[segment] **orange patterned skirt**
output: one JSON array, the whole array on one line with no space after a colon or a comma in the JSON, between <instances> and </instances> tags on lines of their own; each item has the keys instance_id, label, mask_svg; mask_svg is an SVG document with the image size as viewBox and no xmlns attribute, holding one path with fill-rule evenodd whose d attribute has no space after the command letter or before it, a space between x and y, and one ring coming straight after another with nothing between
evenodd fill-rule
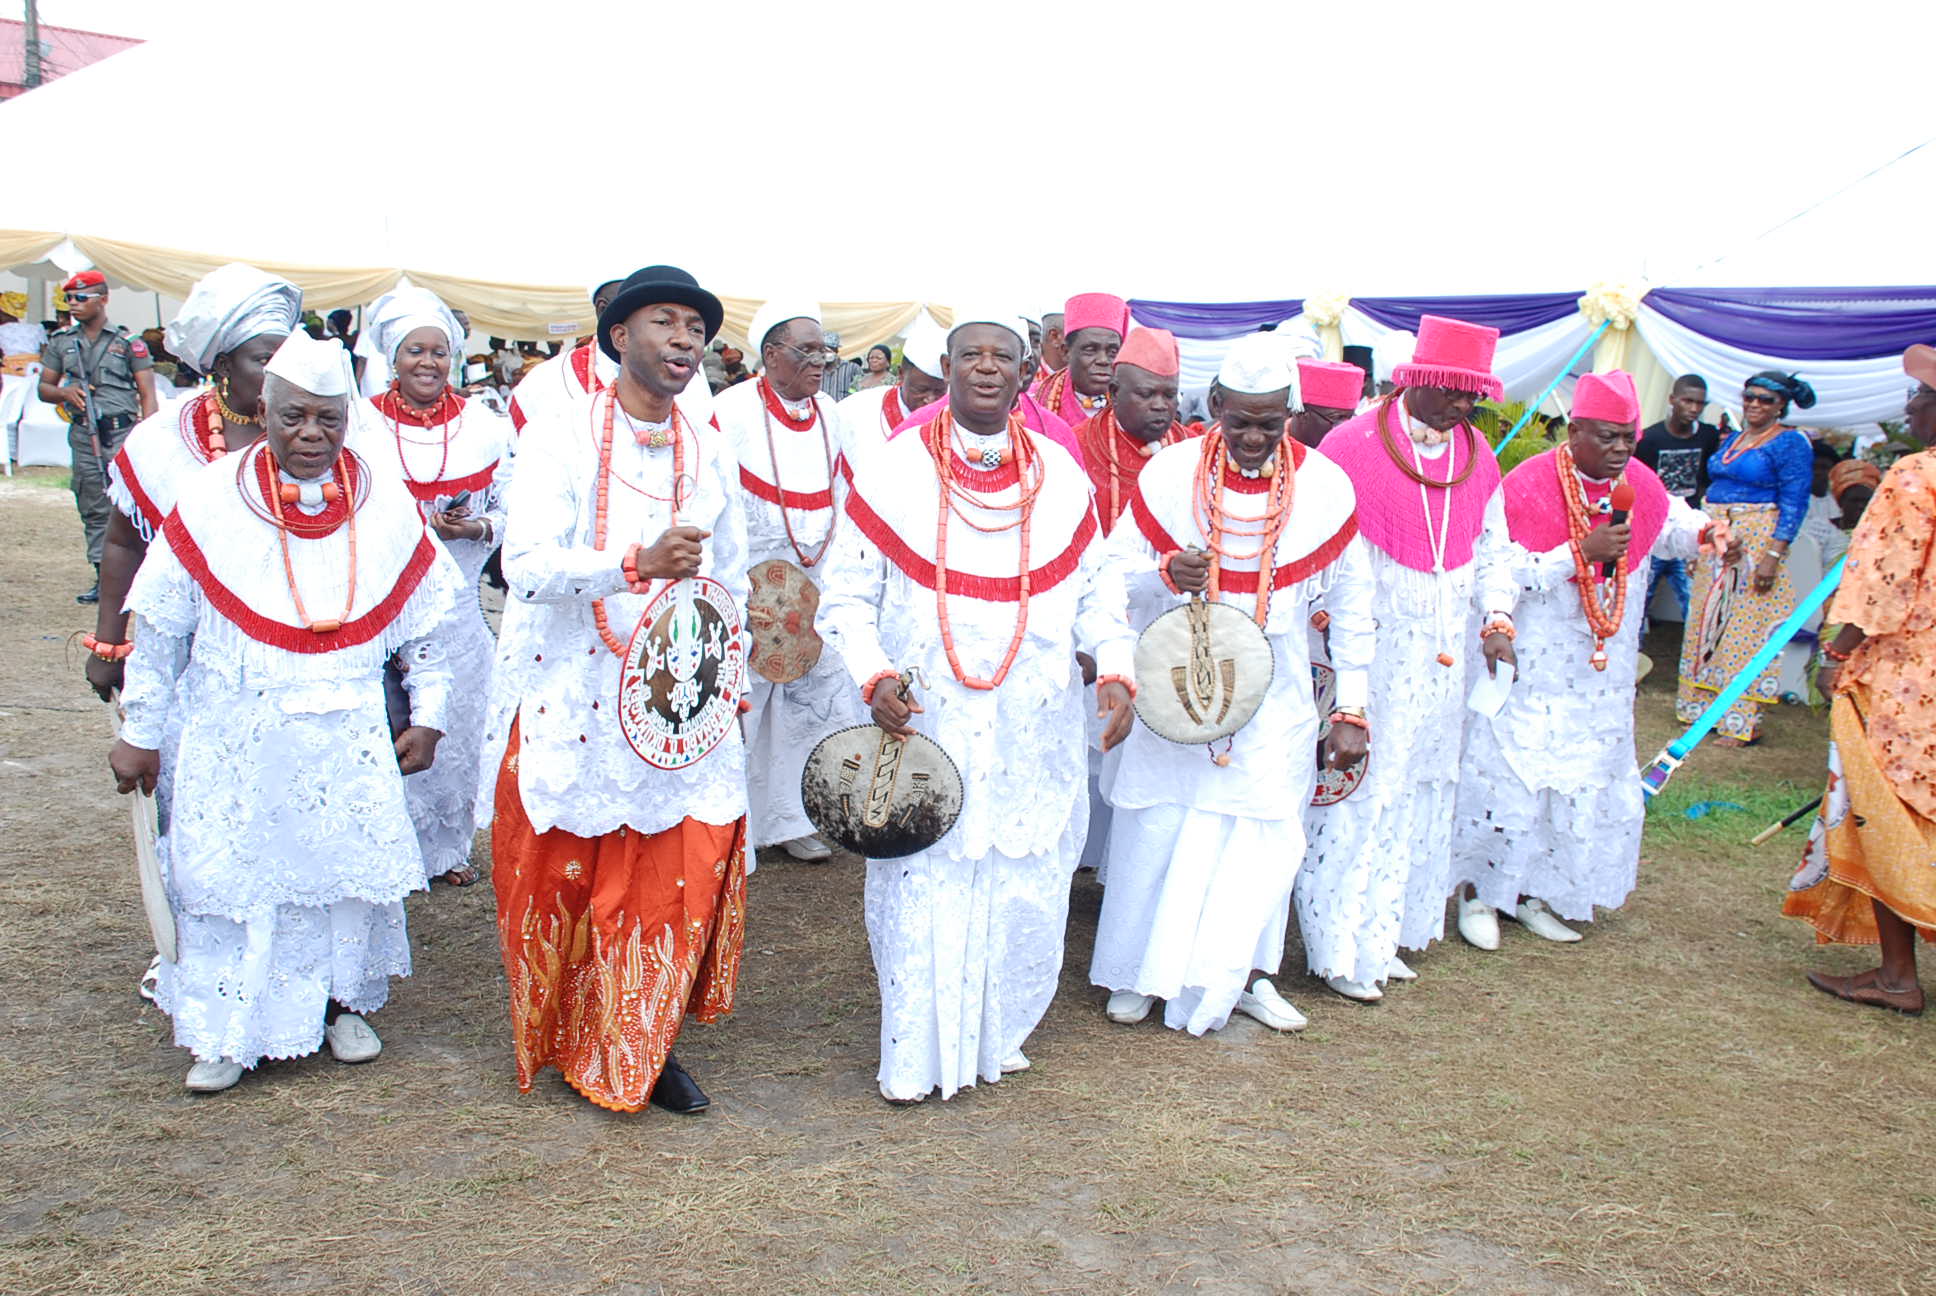
<instances>
[{"instance_id":1,"label":"orange patterned skirt","mask_svg":"<svg viewBox=\"0 0 1936 1296\"><path fill-rule=\"evenodd\" d=\"M732 1011L745 929L745 818L720 827L690 819L651 836L624 827L598 838L532 830L518 791L519 728L513 724L496 789L492 871L498 906L501 951L509 985L519 1089L529 1093L536 1073L555 1064L573 1087L598 1106L629 1112L644 1108L687 1015L713 1023Z\"/></svg>"}]
</instances>

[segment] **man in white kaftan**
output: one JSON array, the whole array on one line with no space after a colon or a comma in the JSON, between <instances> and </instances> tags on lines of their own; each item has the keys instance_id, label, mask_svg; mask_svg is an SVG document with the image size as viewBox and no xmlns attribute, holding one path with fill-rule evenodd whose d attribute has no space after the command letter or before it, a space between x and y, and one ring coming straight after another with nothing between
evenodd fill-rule
<instances>
[{"instance_id":1,"label":"man in white kaftan","mask_svg":"<svg viewBox=\"0 0 1936 1296\"><path fill-rule=\"evenodd\" d=\"M368 1061L382 1046L362 1016L385 1004L390 976L408 975L410 962L402 898L425 884L402 774L430 766L449 703L450 675L441 647L464 592L461 577L399 481L343 447L352 384L346 351L296 331L267 365L263 440L191 475L147 555L127 602L140 621L123 695L127 723L110 759L121 790L153 789L174 712L182 716L174 760L168 887L178 959L161 965L156 999L197 1061L187 1076L192 1092L226 1090L260 1060L305 1055L325 1040L340 1061ZM416 661L408 681L412 724L392 743L383 695L382 664L399 650Z\"/></svg>"},{"instance_id":2,"label":"man in white kaftan","mask_svg":"<svg viewBox=\"0 0 1936 1296\"><path fill-rule=\"evenodd\" d=\"M1267 690L1252 720L1213 750L1179 744L1139 724L1124 744L1107 794L1116 814L1109 836L1107 881L1090 972L1091 981L1112 991L1107 1011L1119 1023L1140 1022L1160 996L1166 1025L1198 1034L1223 1027L1234 1009L1279 1030L1300 1029L1305 1021L1269 981L1281 962L1295 877L1305 848L1302 812L1312 796L1319 721L1314 704L1306 627L1314 600L1329 604L1340 708L1362 711L1373 636L1367 559L1354 522L1352 483L1335 464L1282 435L1298 389L1283 340L1262 333L1231 349L1211 399L1219 423L1204 436L1161 449L1145 466L1109 544L1129 587L1133 624L1139 631L1207 585L1215 550L1218 599L1259 619L1272 656ZM1226 528L1207 536L1198 493L1217 490ZM1265 559L1266 533L1282 526ZM1334 723L1339 738L1363 729Z\"/></svg>"},{"instance_id":3,"label":"man in white kaftan","mask_svg":"<svg viewBox=\"0 0 1936 1296\"><path fill-rule=\"evenodd\" d=\"M866 918L882 999L880 1088L889 1100L917 1101L939 1087L942 1096L1029 1066L1021 1048L1052 1000L1059 976L1071 878L1080 855L1088 816L1083 759L1085 698L1074 657L1078 648L1095 656L1113 743L1129 725L1131 649L1120 579L1105 560L1084 471L1065 451L1009 415L1020 389L1026 333L1019 319L964 308L949 339L950 406L857 464L843 524L830 552L818 626L872 702L876 722L891 732L922 731L952 756L964 784L964 805L950 832L916 855L867 862ZM916 713L895 700L894 676L917 669Z\"/></svg>"},{"instance_id":4,"label":"man in white kaftan","mask_svg":"<svg viewBox=\"0 0 1936 1296\"><path fill-rule=\"evenodd\" d=\"M715 418L738 457L739 497L747 529L748 570L772 588L795 578L788 565L817 585L828 546L841 525L839 506L845 491L840 429L833 400L819 392L825 362L818 306L808 301L770 301L757 310L750 332L761 358L761 373L753 380L727 388L715 398ZM801 778L808 755L827 733L862 722L863 714L837 650L825 646L805 674L782 683L771 676L794 673L790 652L763 652L755 637L746 728L750 847L779 845L796 860L822 861L832 852L816 835L802 805ZM810 623L788 636L784 616L776 631L795 641Z\"/></svg>"},{"instance_id":5,"label":"man in white kaftan","mask_svg":"<svg viewBox=\"0 0 1936 1296\"><path fill-rule=\"evenodd\" d=\"M1636 885L1645 805L1633 747L1635 670L1652 558L1693 558L1711 538L1707 518L1667 491L1645 465L1632 458L1639 407L1629 375L1618 371L1582 378L1566 443L1515 467L1489 505L1479 556L1479 601L1488 634L1481 669L1518 670L1507 701L1496 716L1471 720L1457 806L1454 866L1457 880L1476 888L1476 898L1462 899L1461 930L1491 923L1489 949L1497 946L1495 909L1515 917L1532 933L1557 942L1581 938L1557 919L1592 920L1595 906L1618 908ZM1590 597L1604 610L1615 606L1619 581L1601 579L1602 563L1623 562L1626 602L1616 630L1602 638L1583 610L1580 569L1570 544L1568 491L1561 474L1575 479L1589 528L1578 548L1587 560ZM1633 491L1629 522L1613 523L1605 507L1621 477Z\"/></svg>"},{"instance_id":6,"label":"man in white kaftan","mask_svg":"<svg viewBox=\"0 0 1936 1296\"><path fill-rule=\"evenodd\" d=\"M844 451L850 465L887 442L888 438L912 413L946 396L947 386L941 374L941 358L946 348L946 332L923 311L911 329L904 344L900 375L896 383L865 389L843 398L837 405Z\"/></svg>"}]
</instances>

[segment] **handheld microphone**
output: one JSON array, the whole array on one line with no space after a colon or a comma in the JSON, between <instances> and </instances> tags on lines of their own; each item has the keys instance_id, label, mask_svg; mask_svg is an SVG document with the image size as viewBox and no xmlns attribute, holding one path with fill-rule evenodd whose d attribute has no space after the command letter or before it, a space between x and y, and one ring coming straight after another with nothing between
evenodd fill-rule
<instances>
[{"instance_id":1,"label":"handheld microphone","mask_svg":"<svg viewBox=\"0 0 1936 1296\"><path fill-rule=\"evenodd\" d=\"M1623 476L1612 488L1609 499L1611 510L1610 524L1616 526L1627 522L1635 500L1635 489ZM1601 564L1603 579L1612 579L1615 573L1615 562L1606 561Z\"/></svg>"}]
</instances>

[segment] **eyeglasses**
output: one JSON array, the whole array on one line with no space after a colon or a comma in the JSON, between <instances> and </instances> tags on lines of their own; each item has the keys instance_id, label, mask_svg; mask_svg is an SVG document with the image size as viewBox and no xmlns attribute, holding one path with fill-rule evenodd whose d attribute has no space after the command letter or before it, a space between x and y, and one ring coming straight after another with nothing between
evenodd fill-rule
<instances>
[{"instance_id":1,"label":"eyeglasses","mask_svg":"<svg viewBox=\"0 0 1936 1296\"><path fill-rule=\"evenodd\" d=\"M1742 395L1742 405L1757 404L1775 405L1780 403L1780 398L1770 393L1747 392Z\"/></svg>"},{"instance_id":2,"label":"eyeglasses","mask_svg":"<svg viewBox=\"0 0 1936 1296\"><path fill-rule=\"evenodd\" d=\"M820 349L809 350L785 343L780 343L781 348L791 356L798 365L811 366L815 364L826 365L828 352Z\"/></svg>"}]
</instances>

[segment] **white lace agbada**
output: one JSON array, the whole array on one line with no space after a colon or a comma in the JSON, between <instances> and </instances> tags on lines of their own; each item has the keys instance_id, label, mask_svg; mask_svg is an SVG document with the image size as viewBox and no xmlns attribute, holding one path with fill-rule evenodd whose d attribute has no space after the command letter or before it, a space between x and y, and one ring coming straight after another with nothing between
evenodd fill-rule
<instances>
[{"instance_id":1,"label":"white lace agbada","mask_svg":"<svg viewBox=\"0 0 1936 1296\"><path fill-rule=\"evenodd\" d=\"M899 860L869 861L865 910L883 1002L881 1087L891 1097L912 1098L999 1079L1001 1063L1020 1048L1052 998L1059 973L1070 882L1086 827L1083 699L1074 652L1090 652L1102 673L1130 677L1132 655L1121 583L1098 541L1086 474L1060 446L1024 430L1046 471L1031 525L1027 627L1008 675L998 689L971 689L958 682L946 656L934 589L940 483L923 437L912 429L856 465L846 518L830 549L818 627L860 685L882 671L918 668L927 679L912 725L935 739L956 762L965 786L964 806L954 828L929 850ZM988 679L997 671L1017 626L1020 532L1014 529L984 533L953 517L948 531L949 619L964 673ZM960 466L962 479L997 505L1019 498L1013 462L991 473ZM972 519L990 528L1014 521L1016 513L965 505Z\"/></svg>"}]
</instances>

